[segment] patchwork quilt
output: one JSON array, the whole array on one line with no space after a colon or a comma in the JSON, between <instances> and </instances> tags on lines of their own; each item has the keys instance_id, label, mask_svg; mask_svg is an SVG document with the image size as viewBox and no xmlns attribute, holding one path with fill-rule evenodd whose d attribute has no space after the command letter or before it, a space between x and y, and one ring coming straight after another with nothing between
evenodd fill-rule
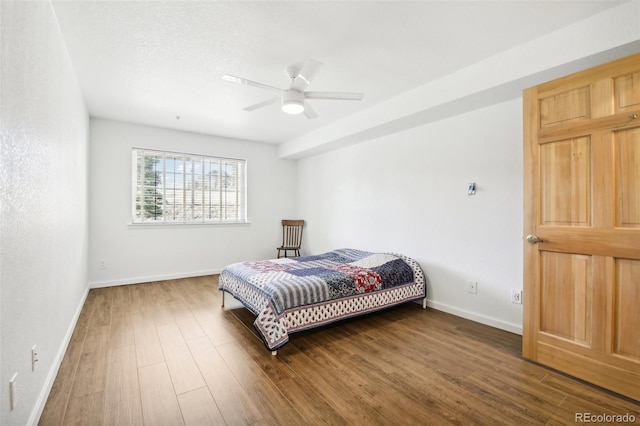
<instances>
[{"instance_id":1,"label":"patchwork quilt","mask_svg":"<svg viewBox=\"0 0 640 426\"><path fill-rule=\"evenodd\" d=\"M374 253L352 249L340 249L318 255L260 261L247 261L227 266L220 275L219 289L230 293L257 316L254 325L268 349L274 350L288 342L288 333L313 327L344 318L377 310L411 300L421 299L427 295L424 274L416 261L403 255L387 253Z\"/></svg>"}]
</instances>

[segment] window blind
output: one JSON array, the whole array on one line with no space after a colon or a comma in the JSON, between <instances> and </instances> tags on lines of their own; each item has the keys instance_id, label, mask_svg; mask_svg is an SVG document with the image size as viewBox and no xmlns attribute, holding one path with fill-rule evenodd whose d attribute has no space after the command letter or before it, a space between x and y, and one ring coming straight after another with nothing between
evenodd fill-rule
<instances>
[{"instance_id":1,"label":"window blind","mask_svg":"<svg viewBox=\"0 0 640 426\"><path fill-rule=\"evenodd\" d=\"M247 219L246 190L246 160L133 148L132 153L132 223L245 223Z\"/></svg>"}]
</instances>

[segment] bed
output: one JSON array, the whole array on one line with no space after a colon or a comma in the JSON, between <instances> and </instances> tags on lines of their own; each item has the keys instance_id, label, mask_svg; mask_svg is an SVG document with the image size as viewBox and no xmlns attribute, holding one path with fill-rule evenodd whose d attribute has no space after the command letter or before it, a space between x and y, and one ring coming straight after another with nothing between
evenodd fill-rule
<instances>
[{"instance_id":1,"label":"bed","mask_svg":"<svg viewBox=\"0 0 640 426\"><path fill-rule=\"evenodd\" d=\"M254 326L265 345L275 355L278 349L288 342L291 333L316 327L339 320L376 311L403 303L422 299L424 308L426 308L426 286L424 273L416 261L403 255L390 253L375 253L353 249L340 249L317 255L236 263L225 267L220 275L219 288L222 292L222 304L224 308L224 294L229 293L257 316Z\"/></svg>"}]
</instances>

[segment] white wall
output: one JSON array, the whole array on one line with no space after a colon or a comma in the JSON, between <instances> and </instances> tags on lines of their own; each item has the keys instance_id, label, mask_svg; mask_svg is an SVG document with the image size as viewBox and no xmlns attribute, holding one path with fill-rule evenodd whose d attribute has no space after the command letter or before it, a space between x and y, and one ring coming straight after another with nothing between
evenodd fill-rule
<instances>
[{"instance_id":1,"label":"white wall","mask_svg":"<svg viewBox=\"0 0 640 426\"><path fill-rule=\"evenodd\" d=\"M273 145L98 119L91 119L90 144L90 223L89 280L92 287L105 286L216 273L229 263L252 259L261 259L274 257L281 238L280 219L296 216L296 165L294 161L278 159L277 147ZM136 147L247 159L248 175L248 214L250 225L131 226L131 147ZM106 269L99 269L99 260L105 260Z\"/></svg>"},{"instance_id":2,"label":"white wall","mask_svg":"<svg viewBox=\"0 0 640 426\"><path fill-rule=\"evenodd\" d=\"M306 243L309 252L319 252L341 247L352 247L366 250L400 252L416 259L422 266L429 279L428 298L431 306L515 332L521 332L522 307L510 303L510 288L522 288L522 135L521 101L515 100L485 108L376 140L301 160L299 166L301 216L308 220ZM468 280L478 281L478 294L467 293ZM478 193L472 197L467 194L468 182L477 182Z\"/></svg>"},{"instance_id":3,"label":"white wall","mask_svg":"<svg viewBox=\"0 0 640 426\"><path fill-rule=\"evenodd\" d=\"M30 425L38 419L87 291L87 266L88 216L87 207L88 115L51 6L48 2L2 2L0 3L1 53L0 125L1 145L0 168L0 357L0 425ZM9 409L8 382L17 371L17 399L15 409ZM38 349L39 359L35 373L31 369L31 348L35 343Z\"/></svg>"}]
</instances>

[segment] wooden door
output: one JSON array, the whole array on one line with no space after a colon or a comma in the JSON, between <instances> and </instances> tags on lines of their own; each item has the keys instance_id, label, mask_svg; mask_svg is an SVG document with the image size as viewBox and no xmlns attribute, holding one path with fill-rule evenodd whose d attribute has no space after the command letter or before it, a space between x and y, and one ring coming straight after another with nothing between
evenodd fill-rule
<instances>
[{"instance_id":1,"label":"wooden door","mask_svg":"<svg viewBox=\"0 0 640 426\"><path fill-rule=\"evenodd\" d=\"M523 356L640 401L640 54L628 57L525 90L524 95L524 159L525 203L524 232L531 235L524 245L524 298Z\"/></svg>"}]
</instances>

